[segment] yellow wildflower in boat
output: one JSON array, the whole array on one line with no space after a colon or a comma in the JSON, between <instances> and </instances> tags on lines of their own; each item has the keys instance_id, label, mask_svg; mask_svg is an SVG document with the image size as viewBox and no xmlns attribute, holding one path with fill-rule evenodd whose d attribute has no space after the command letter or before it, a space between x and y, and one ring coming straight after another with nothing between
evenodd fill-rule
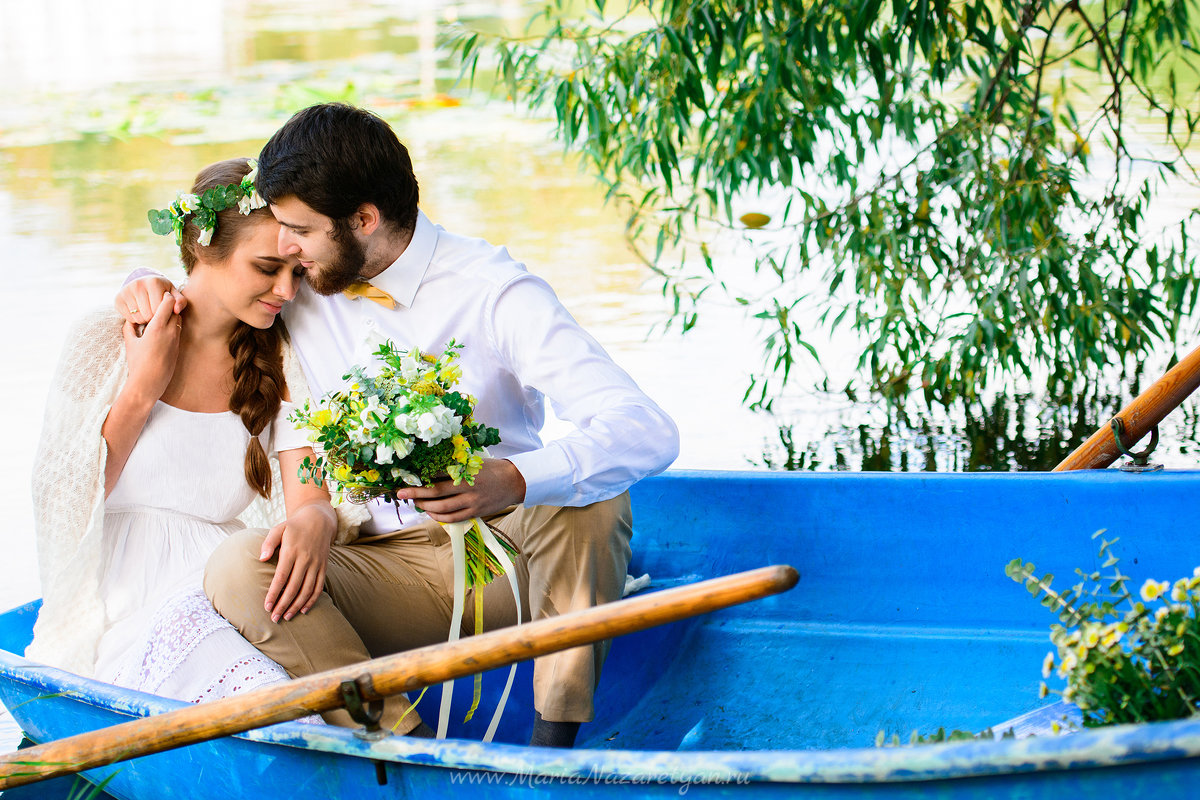
<instances>
[{"instance_id":1,"label":"yellow wildflower in boat","mask_svg":"<svg viewBox=\"0 0 1200 800\"><path fill-rule=\"evenodd\" d=\"M1155 600L1162 596L1171 586L1165 581L1156 581L1152 579L1147 579L1140 589L1140 595L1142 599L1148 602Z\"/></svg>"},{"instance_id":2,"label":"yellow wildflower in boat","mask_svg":"<svg viewBox=\"0 0 1200 800\"><path fill-rule=\"evenodd\" d=\"M1101 645L1103 649L1107 650L1115 644L1120 641L1123 632L1115 627L1110 627L1108 631L1101 640Z\"/></svg>"},{"instance_id":3,"label":"yellow wildflower in boat","mask_svg":"<svg viewBox=\"0 0 1200 800\"><path fill-rule=\"evenodd\" d=\"M1054 651L1047 652L1047 654L1043 662L1042 669L1042 676L1048 679L1055 664L1055 655Z\"/></svg>"}]
</instances>

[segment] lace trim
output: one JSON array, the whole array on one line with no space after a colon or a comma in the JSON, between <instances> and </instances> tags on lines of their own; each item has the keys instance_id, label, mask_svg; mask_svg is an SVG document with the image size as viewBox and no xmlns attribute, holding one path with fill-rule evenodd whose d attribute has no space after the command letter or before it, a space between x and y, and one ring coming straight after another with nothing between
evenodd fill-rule
<instances>
[{"instance_id":1,"label":"lace trim","mask_svg":"<svg viewBox=\"0 0 1200 800\"><path fill-rule=\"evenodd\" d=\"M230 666L200 694L189 701L195 703L209 702L231 696L238 692L251 690L288 681L290 677L277 663L261 655L244 657ZM294 720L301 723L321 725L325 724L323 719L315 714Z\"/></svg>"},{"instance_id":2,"label":"lace trim","mask_svg":"<svg viewBox=\"0 0 1200 800\"><path fill-rule=\"evenodd\" d=\"M138 674L132 678L127 675L128 668L121 668L113 682L156 694L164 682L179 669L182 664L203 640L217 631L231 626L224 618L217 614L202 591L194 590L174 596L163 604L153 617L148 635L144 640L141 658L132 660L129 664L137 664Z\"/></svg>"}]
</instances>

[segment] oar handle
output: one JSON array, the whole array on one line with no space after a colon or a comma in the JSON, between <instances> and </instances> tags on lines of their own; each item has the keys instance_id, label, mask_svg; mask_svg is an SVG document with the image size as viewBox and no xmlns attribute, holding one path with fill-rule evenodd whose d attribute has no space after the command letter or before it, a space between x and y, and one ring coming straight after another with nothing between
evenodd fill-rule
<instances>
[{"instance_id":1,"label":"oar handle","mask_svg":"<svg viewBox=\"0 0 1200 800\"><path fill-rule=\"evenodd\" d=\"M450 642L433 645L329 671L218 700L128 722L0 756L0 790L77 772L306 716L343 706L341 683L369 674L373 691L368 700L404 692L736 605L790 589L799 580L796 570L780 564L651 593Z\"/></svg>"},{"instance_id":2,"label":"oar handle","mask_svg":"<svg viewBox=\"0 0 1200 800\"><path fill-rule=\"evenodd\" d=\"M1118 413L1130 448L1140 440L1200 386L1200 347L1197 347ZM1106 423L1055 467L1053 471L1062 471L1086 469L1105 469L1121 455L1110 423Z\"/></svg>"}]
</instances>

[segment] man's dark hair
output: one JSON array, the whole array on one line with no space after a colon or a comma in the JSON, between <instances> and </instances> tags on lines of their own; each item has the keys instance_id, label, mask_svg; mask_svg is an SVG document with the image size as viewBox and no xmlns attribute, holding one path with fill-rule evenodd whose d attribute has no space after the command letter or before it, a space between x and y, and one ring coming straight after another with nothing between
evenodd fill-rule
<instances>
[{"instance_id":1,"label":"man's dark hair","mask_svg":"<svg viewBox=\"0 0 1200 800\"><path fill-rule=\"evenodd\" d=\"M378 207L385 219L403 230L414 230L418 205L418 186L408 152L387 123L371 112L342 103L329 103L310 107L298 112L271 137L258 156L259 170L256 186L268 203L293 195L318 212L335 220L345 220L364 203L371 203Z\"/></svg>"}]
</instances>

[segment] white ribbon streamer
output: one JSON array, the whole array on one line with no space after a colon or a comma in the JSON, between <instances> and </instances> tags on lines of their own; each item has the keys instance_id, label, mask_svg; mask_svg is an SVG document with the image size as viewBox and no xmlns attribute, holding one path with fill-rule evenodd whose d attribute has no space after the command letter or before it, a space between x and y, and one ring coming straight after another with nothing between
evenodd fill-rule
<instances>
[{"instance_id":1,"label":"white ribbon streamer","mask_svg":"<svg viewBox=\"0 0 1200 800\"><path fill-rule=\"evenodd\" d=\"M453 603L448 642L460 639L461 624L464 611L466 573L465 562L465 535L473 526L477 526L486 549L493 554L504 568L512 589L516 607L517 625L522 623L521 603L515 567L502 545L482 518L442 524L450 539L454 569ZM442 695L436 737L443 740L447 735L454 680L442 683ZM491 742L507 702L517 667L513 664L496 710L483 739L484 742ZM475 589L482 592L482 586Z\"/></svg>"},{"instance_id":2,"label":"white ribbon streamer","mask_svg":"<svg viewBox=\"0 0 1200 800\"><path fill-rule=\"evenodd\" d=\"M452 523L442 523L451 541L454 570L453 603L448 641L457 641L460 637L461 623L463 612L466 574L465 569L465 546L464 537L467 530L475 523L471 520ZM450 680L442 684L442 696L436 738L441 739L446 738L454 681Z\"/></svg>"},{"instance_id":3,"label":"white ribbon streamer","mask_svg":"<svg viewBox=\"0 0 1200 800\"><path fill-rule=\"evenodd\" d=\"M482 520L476 519L484 544L503 566L511 587L515 603L516 615L516 624L520 625L523 620L518 582L515 567L504 548L490 528ZM518 665L514 663L510 668L505 687L491 721L483 739L485 743L492 741L508 699Z\"/></svg>"}]
</instances>

